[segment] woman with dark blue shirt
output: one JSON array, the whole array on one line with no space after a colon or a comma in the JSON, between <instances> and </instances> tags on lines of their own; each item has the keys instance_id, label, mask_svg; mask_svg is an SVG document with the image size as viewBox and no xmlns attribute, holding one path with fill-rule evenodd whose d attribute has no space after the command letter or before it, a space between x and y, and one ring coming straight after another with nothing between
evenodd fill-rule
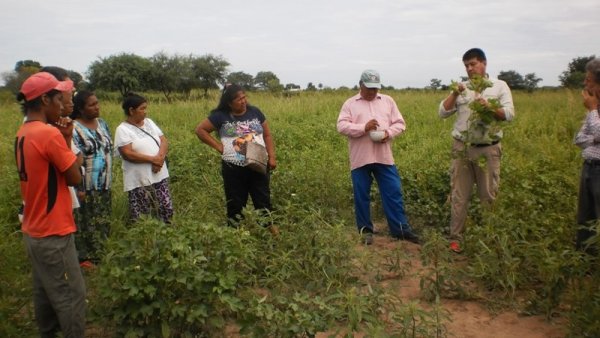
<instances>
[{"instance_id":1,"label":"woman with dark blue shirt","mask_svg":"<svg viewBox=\"0 0 600 338\"><path fill-rule=\"evenodd\" d=\"M222 158L222 171L227 208L228 225L237 226L242 214L242 210L246 205L249 195L252 199L255 209L268 213L272 210L269 185L270 179L270 171L276 168L275 146L265 116L257 107L248 104L245 92L240 86L234 84L226 87L223 92L218 106L211 112L209 117L201 122L196 128L195 132L200 140L220 153ZM265 147L268 155L267 173L265 174L253 170L246 165L246 149L248 143L257 143ZM214 130L220 135L218 140L211 135ZM276 228L271 225L270 230L276 233Z\"/></svg>"}]
</instances>

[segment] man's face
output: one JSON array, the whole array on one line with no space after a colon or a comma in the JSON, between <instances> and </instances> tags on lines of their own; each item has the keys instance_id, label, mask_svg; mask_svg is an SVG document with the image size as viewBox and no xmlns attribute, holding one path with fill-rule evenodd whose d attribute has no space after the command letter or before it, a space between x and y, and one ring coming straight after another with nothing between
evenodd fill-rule
<instances>
[{"instance_id":1,"label":"man's face","mask_svg":"<svg viewBox=\"0 0 600 338\"><path fill-rule=\"evenodd\" d=\"M52 124L56 123L61 115L63 108L62 99L63 101L63 96L62 92L57 94L52 97L46 94L43 95L42 100L43 104L46 108L45 112L46 116L47 123Z\"/></svg>"},{"instance_id":2,"label":"man's face","mask_svg":"<svg viewBox=\"0 0 600 338\"><path fill-rule=\"evenodd\" d=\"M478 75L484 77L486 74L486 61L481 61L476 58L472 58L463 62L467 73L469 78L472 78L474 75Z\"/></svg>"},{"instance_id":3,"label":"man's face","mask_svg":"<svg viewBox=\"0 0 600 338\"><path fill-rule=\"evenodd\" d=\"M360 84L360 95L364 100L369 101L370 101L374 100L377 96L379 88L367 88L364 84Z\"/></svg>"}]
</instances>

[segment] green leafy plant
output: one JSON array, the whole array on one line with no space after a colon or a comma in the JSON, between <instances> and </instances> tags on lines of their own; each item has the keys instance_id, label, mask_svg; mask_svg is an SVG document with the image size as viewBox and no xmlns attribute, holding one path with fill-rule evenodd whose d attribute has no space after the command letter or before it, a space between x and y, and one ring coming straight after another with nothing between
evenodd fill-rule
<instances>
[{"instance_id":1,"label":"green leafy plant","mask_svg":"<svg viewBox=\"0 0 600 338\"><path fill-rule=\"evenodd\" d=\"M478 142L489 143L495 141L489 136L496 134L500 129L499 121L495 118L496 111L502 107L498 99L494 98L487 98L485 103L479 100L484 90L493 86L492 81L480 75L472 75L466 85L466 87L475 93L474 98L468 105L472 112L469 118L469 126L468 130L464 132L466 143L470 143L473 136L476 135ZM453 80L450 85L451 90L455 92L459 92L459 84ZM460 95L465 95L464 90Z\"/></svg>"},{"instance_id":2,"label":"green leafy plant","mask_svg":"<svg viewBox=\"0 0 600 338\"><path fill-rule=\"evenodd\" d=\"M394 328L384 333L377 332L373 332L372 337L386 336L408 338L428 337L443 338L449 336L444 323L449 320L449 312L442 307L440 303L436 301L434 305L429 309L424 309L416 300L411 302L395 304L391 307L389 314L389 320L396 324Z\"/></svg>"},{"instance_id":3,"label":"green leafy plant","mask_svg":"<svg viewBox=\"0 0 600 338\"><path fill-rule=\"evenodd\" d=\"M105 320L111 321L120 333L129 337L144 336L176 336L197 335L203 332L219 331L223 328L229 315L241 309L242 302L235 292L246 279L245 275L251 271L251 259L255 254L246 245L249 240L248 232L224 228L218 228L211 224L180 223L176 226L168 226L152 219L144 219L122 233L116 234L108 241L106 255L101 263L95 281L98 297L94 303L94 312Z\"/></svg>"},{"instance_id":4,"label":"green leafy plant","mask_svg":"<svg viewBox=\"0 0 600 338\"><path fill-rule=\"evenodd\" d=\"M7 233L2 236L7 241L0 241L0 285L0 336L6 337L29 336L34 336L35 332L33 318L33 314L31 280L30 266L20 232L12 231L11 233Z\"/></svg>"},{"instance_id":5,"label":"green leafy plant","mask_svg":"<svg viewBox=\"0 0 600 338\"><path fill-rule=\"evenodd\" d=\"M600 314L600 289L597 284L598 278L598 272L596 272L593 279L579 279L575 280L570 296L572 307L567 314L569 321L568 326L570 330L567 336L572 338L581 337L590 338L600 336L600 321L598 321Z\"/></svg>"},{"instance_id":6,"label":"green leafy plant","mask_svg":"<svg viewBox=\"0 0 600 338\"><path fill-rule=\"evenodd\" d=\"M454 261L454 253L448 250L449 244L447 240L437 231L433 230L426 230L425 235L426 241L423 245L421 251L421 260L425 269L420 279L420 287L426 300L439 302L441 298L457 297L462 298L467 298L467 292L462 288L464 277L461 277Z\"/></svg>"}]
</instances>

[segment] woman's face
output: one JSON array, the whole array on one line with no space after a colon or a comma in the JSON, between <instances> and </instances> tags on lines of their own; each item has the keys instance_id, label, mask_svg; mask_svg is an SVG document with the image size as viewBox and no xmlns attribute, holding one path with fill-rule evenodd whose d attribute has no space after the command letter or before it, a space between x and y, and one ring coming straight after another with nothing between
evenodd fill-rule
<instances>
[{"instance_id":1,"label":"woman's face","mask_svg":"<svg viewBox=\"0 0 600 338\"><path fill-rule=\"evenodd\" d=\"M239 91L229 105L231 109L231 110L235 115L235 113L240 114L245 112L247 107L247 98L244 91Z\"/></svg>"},{"instance_id":2,"label":"woman's face","mask_svg":"<svg viewBox=\"0 0 600 338\"><path fill-rule=\"evenodd\" d=\"M129 111L129 115L131 119L135 122L140 122L145 119L147 114L146 111L148 104L145 102L136 108L130 108Z\"/></svg>"},{"instance_id":3,"label":"woman's face","mask_svg":"<svg viewBox=\"0 0 600 338\"><path fill-rule=\"evenodd\" d=\"M85 100L85 104L82 113L82 117L86 119L94 119L98 117L99 117L100 112L100 108L98 100L96 96L95 95L91 95Z\"/></svg>"}]
</instances>

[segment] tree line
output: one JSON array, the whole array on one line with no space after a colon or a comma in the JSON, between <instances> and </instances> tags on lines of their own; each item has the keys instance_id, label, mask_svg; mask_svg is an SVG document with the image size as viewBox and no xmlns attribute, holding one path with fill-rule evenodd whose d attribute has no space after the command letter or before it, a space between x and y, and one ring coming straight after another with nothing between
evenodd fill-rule
<instances>
[{"instance_id":1,"label":"tree line","mask_svg":"<svg viewBox=\"0 0 600 338\"><path fill-rule=\"evenodd\" d=\"M282 85L278 77L272 71L260 71L255 76L242 72L234 72L228 73L227 69L230 65L228 61L222 57L209 54L200 56L192 55L168 55L162 51L148 58L143 57L130 53L123 53L106 57L101 57L90 65L86 73L86 79L80 74L72 70L68 71L70 78L74 81L77 88L82 89L116 91L123 95L131 91L154 91L161 92L170 103L176 93L189 98L193 90L200 90L206 95L210 89L218 88L226 83L237 83L247 90L258 90L281 91L285 89L299 89L300 86L293 84ZM22 82L30 75L39 71L43 67L39 62L32 60L17 61L14 71L2 74L5 83L5 87L16 93L19 89Z\"/></svg>"},{"instance_id":2,"label":"tree line","mask_svg":"<svg viewBox=\"0 0 600 338\"><path fill-rule=\"evenodd\" d=\"M77 88L82 89L116 91L123 95L131 91L160 91L170 103L177 94L189 98L193 90L199 90L206 95L210 89L216 89L227 83L237 83L247 91L260 90L275 92L300 90L300 86L292 83L283 85L272 71L259 71L255 76L241 71L228 73L227 69L231 65L224 57L210 54L199 56L191 54L187 55L170 55L164 52L159 52L147 58L130 53L123 53L100 58L92 63L86 72L86 78L73 70L68 71ZM7 89L17 94L22 82L29 76L43 68L39 62L32 60L23 60L17 62L13 71L2 74ZM562 87L571 88L582 88L586 63L596 56L591 56L574 58L559 78ZM512 90L534 91L542 79L530 72L524 76L513 70L499 72L498 78L505 81ZM439 79L434 78L426 88L436 90L449 88ZM310 81L305 89L309 91L323 89L321 82L316 86ZM384 87L388 89L395 89L392 87Z\"/></svg>"}]
</instances>

